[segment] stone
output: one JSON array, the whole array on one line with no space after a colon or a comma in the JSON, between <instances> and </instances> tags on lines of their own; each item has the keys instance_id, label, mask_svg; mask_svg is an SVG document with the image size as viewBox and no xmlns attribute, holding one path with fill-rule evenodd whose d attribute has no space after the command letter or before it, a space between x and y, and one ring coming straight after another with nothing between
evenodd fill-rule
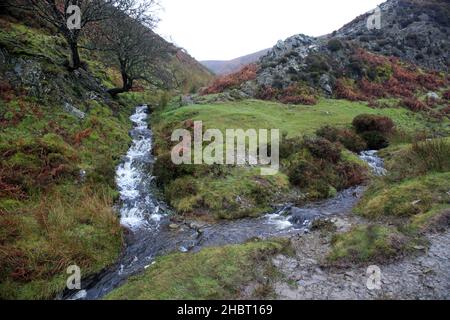
<instances>
[{"instance_id":1,"label":"stone","mask_svg":"<svg viewBox=\"0 0 450 320\"><path fill-rule=\"evenodd\" d=\"M191 96L189 95L183 95L181 98L181 105L184 106L190 105L194 104L194 102Z\"/></svg>"},{"instance_id":2,"label":"stone","mask_svg":"<svg viewBox=\"0 0 450 320\"><path fill-rule=\"evenodd\" d=\"M322 89L329 95L332 95L333 93L333 91L330 82L330 78L328 74L322 74L322 75L319 80L319 84Z\"/></svg>"},{"instance_id":3,"label":"stone","mask_svg":"<svg viewBox=\"0 0 450 320\"><path fill-rule=\"evenodd\" d=\"M440 98L438 94L434 92L428 92L427 95L427 97L434 100L438 100Z\"/></svg>"},{"instance_id":4,"label":"stone","mask_svg":"<svg viewBox=\"0 0 450 320\"><path fill-rule=\"evenodd\" d=\"M86 114L80 110L70 104L71 103L66 102L63 106L63 109L67 112L71 114L80 119L84 119L86 116Z\"/></svg>"},{"instance_id":5,"label":"stone","mask_svg":"<svg viewBox=\"0 0 450 320\"><path fill-rule=\"evenodd\" d=\"M171 230L177 230L181 227L177 224L170 224L169 227Z\"/></svg>"}]
</instances>

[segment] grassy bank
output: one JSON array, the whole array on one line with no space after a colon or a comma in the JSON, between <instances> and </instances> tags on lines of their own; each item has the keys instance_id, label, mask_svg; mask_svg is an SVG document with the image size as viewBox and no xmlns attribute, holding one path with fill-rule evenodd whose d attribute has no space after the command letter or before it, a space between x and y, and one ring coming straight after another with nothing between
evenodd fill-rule
<instances>
[{"instance_id":1,"label":"grassy bank","mask_svg":"<svg viewBox=\"0 0 450 320\"><path fill-rule=\"evenodd\" d=\"M116 84L117 72L105 66L98 55L83 52L82 57L87 65L87 70L81 70L76 73L69 72L64 64L68 51L60 37L50 35L47 31L30 28L17 23L0 20L0 43L4 60L0 68L0 299L51 299L65 288L67 276L66 269L71 265L79 265L83 277L98 272L116 261L122 247L122 234L117 215L111 208L118 195L115 184L115 168L131 142L128 132L131 126L129 118L137 103L149 100L149 95L141 93L130 93L114 101L107 96L102 85L111 86Z\"/></svg>"},{"instance_id":2,"label":"grassy bank","mask_svg":"<svg viewBox=\"0 0 450 320\"><path fill-rule=\"evenodd\" d=\"M114 300L174 300L235 299L239 297L243 288L251 284L254 288L253 296L258 296L262 298L270 298L273 293L268 279L273 280L277 277L277 272L272 265L271 258L275 255L281 253L289 253L289 243L284 240L273 240L271 241L253 241L240 245L236 245L213 248L206 248L199 252L186 254L178 253L171 254L160 258L142 274L128 279L126 284L107 295L105 299Z\"/></svg>"},{"instance_id":3,"label":"grassy bank","mask_svg":"<svg viewBox=\"0 0 450 320\"><path fill-rule=\"evenodd\" d=\"M359 226L347 233L335 237L329 259L334 264L366 262L375 262L397 257L406 253L410 249L424 243L423 235L431 231L447 230L450 224L450 139L429 140L387 148L382 153L386 158L387 176L375 179L355 209L355 213L369 220L369 226Z\"/></svg>"}]
</instances>

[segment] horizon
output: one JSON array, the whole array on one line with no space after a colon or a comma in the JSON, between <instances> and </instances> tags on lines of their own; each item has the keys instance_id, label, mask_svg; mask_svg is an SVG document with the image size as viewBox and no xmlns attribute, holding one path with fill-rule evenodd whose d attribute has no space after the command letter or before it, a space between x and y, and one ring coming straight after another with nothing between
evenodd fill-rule
<instances>
[{"instance_id":1,"label":"horizon","mask_svg":"<svg viewBox=\"0 0 450 320\"><path fill-rule=\"evenodd\" d=\"M192 56L199 61L228 61L266 49L272 48L279 40L283 40L296 34L303 34L316 37L328 34L340 28L358 16L372 10L385 1L381 0L345 0L337 2L330 0L303 1L279 0L276 5L266 0L230 0L226 2L215 0L193 0L188 2L179 0L160 0L161 8L159 14L161 20L156 30L161 36L187 51ZM251 14L255 8L259 8L256 14ZM271 24L266 23L271 20Z\"/></svg>"}]
</instances>

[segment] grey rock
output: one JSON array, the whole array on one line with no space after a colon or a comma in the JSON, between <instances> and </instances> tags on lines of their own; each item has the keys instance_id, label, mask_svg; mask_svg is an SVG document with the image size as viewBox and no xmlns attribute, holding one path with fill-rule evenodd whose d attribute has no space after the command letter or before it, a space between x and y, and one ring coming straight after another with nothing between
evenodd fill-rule
<instances>
[{"instance_id":1,"label":"grey rock","mask_svg":"<svg viewBox=\"0 0 450 320\"><path fill-rule=\"evenodd\" d=\"M181 98L181 105L184 106L191 105L195 103L191 96L187 95L183 95Z\"/></svg>"},{"instance_id":2,"label":"grey rock","mask_svg":"<svg viewBox=\"0 0 450 320\"><path fill-rule=\"evenodd\" d=\"M324 74L320 77L319 82L319 84L322 89L329 95L332 95L333 93L332 87L330 83L330 77L328 74Z\"/></svg>"},{"instance_id":3,"label":"grey rock","mask_svg":"<svg viewBox=\"0 0 450 320\"><path fill-rule=\"evenodd\" d=\"M438 94L434 92L428 92L427 95L427 97L431 99L438 100L440 98Z\"/></svg>"},{"instance_id":4,"label":"grey rock","mask_svg":"<svg viewBox=\"0 0 450 320\"><path fill-rule=\"evenodd\" d=\"M84 119L86 116L86 114L80 110L70 104L71 103L66 102L65 104L64 102L63 108L65 111L71 114L80 119Z\"/></svg>"}]
</instances>

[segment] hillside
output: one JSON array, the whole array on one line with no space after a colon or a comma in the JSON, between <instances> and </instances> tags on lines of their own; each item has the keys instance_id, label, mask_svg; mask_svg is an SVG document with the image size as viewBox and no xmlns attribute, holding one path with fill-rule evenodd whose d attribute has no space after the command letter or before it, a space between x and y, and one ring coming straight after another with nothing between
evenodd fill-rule
<instances>
[{"instance_id":1,"label":"hillside","mask_svg":"<svg viewBox=\"0 0 450 320\"><path fill-rule=\"evenodd\" d=\"M113 205L118 199L115 182L115 169L131 142L128 132L131 126L129 118L136 106L142 103L158 105L161 91L140 81L131 91L112 100L106 89L121 85L120 72L106 61L103 53L81 50L81 57L86 66L73 72L67 69L68 49L66 43L47 26L28 15L15 12L2 11L0 15L0 263L0 299L44 299L53 298L64 289L66 282L65 268L74 263L81 267L84 276L96 273L115 262L123 248L123 234ZM167 67L172 69L179 83L173 90L187 92L205 85L212 75L185 52L179 50L168 62Z\"/></svg>"},{"instance_id":2,"label":"hillside","mask_svg":"<svg viewBox=\"0 0 450 320\"><path fill-rule=\"evenodd\" d=\"M358 44L369 51L389 56L393 56L429 69L448 72L450 64L450 18L450 3L445 0L427 0L423 1L411 0L392 0L384 3L380 6L381 12L381 30L367 30L366 21L371 13L367 13L358 17L337 31L331 36L350 40Z\"/></svg>"},{"instance_id":3,"label":"hillside","mask_svg":"<svg viewBox=\"0 0 450 320\"><path fill-rule=\"evenodd\" d=\"M299 34L277 43L273 48L229 61L198 62L183 49L162 41L169 53L154 62L145 47L132 56L145 59L133 71L148 67L149 77L136 77L125 90L113 95L110 90L128 82L123 71L128 65L111 49L92 48L98 24L79 38L81 64L76 68L69 40L30 11L2 10L0 14L0 300L71 299L243 299L450 299L447 280L450 276L450 82L448 67L448 1L389 0L382 5L384 29L369 32L363 27L368 14L362 15L336 32L317 38ZM150 37L136 37L135 31L150 30L146 24L136 24L125 11L114 21L129 26L120 41L135 38L131 50L149 39L163 40L152 32ZM384 276L380 289L372 290L367 283L367 266L379 265ZM68 266L79 266L82 280L81 288L67 288ZM220 159L224 152L249 145L248 155ZM199 149L204 162L192 164L189 148ZM180 165L174 161L174 153L189 155ZM268 163L261 159L270 158L271 175L262 174ZM263 144L263 134L269 130L273 139ZM236 137L228 140L230 128L236 130ZM208 68L224 75L215 77ZM174 141L178 131L183 141Z\"/></svg>"},{"instance_id":4,"label":"hillside","mask_svg":"<svg viewBox=\"0 0 450 320\"><path fill-rule=\"evenodd\" d=\"M201 61L202 64L217 75L225 75L233 73L238 71L246 65L256 62L270 50L266 49L258 52L237 58L231 60L225 61L217 60Z\"/></svg>"},{"instance_id":5,"label":"hillside","mask_svg":"<svg viewBox=\"0 0 450 320\"><path fill-rule=\"evenodd\" d=\"M276 100L286 103L315 104L318 97L323 96L364 101L371 101L383 98L398 98L403 105L413 109L422 109L439 117L449 114L445 99L439 100L442 96L438 91L445 91L448 85L448 42L450 30L441 14L448 11L448 2L435 1L423 2L389 0L381 6L382 24L381 30L367 30L366 23L369 13L362 15L338 31L327 36L316 38L300 34L279 42L253 66L219 79L202 93L210 93L229 92L234 97L254 97L266 100ZM436 98L435 109L423 105L416 97L429 94ZM415 43L413 36L418 39Z\"/></svg>"}]
</instances>

